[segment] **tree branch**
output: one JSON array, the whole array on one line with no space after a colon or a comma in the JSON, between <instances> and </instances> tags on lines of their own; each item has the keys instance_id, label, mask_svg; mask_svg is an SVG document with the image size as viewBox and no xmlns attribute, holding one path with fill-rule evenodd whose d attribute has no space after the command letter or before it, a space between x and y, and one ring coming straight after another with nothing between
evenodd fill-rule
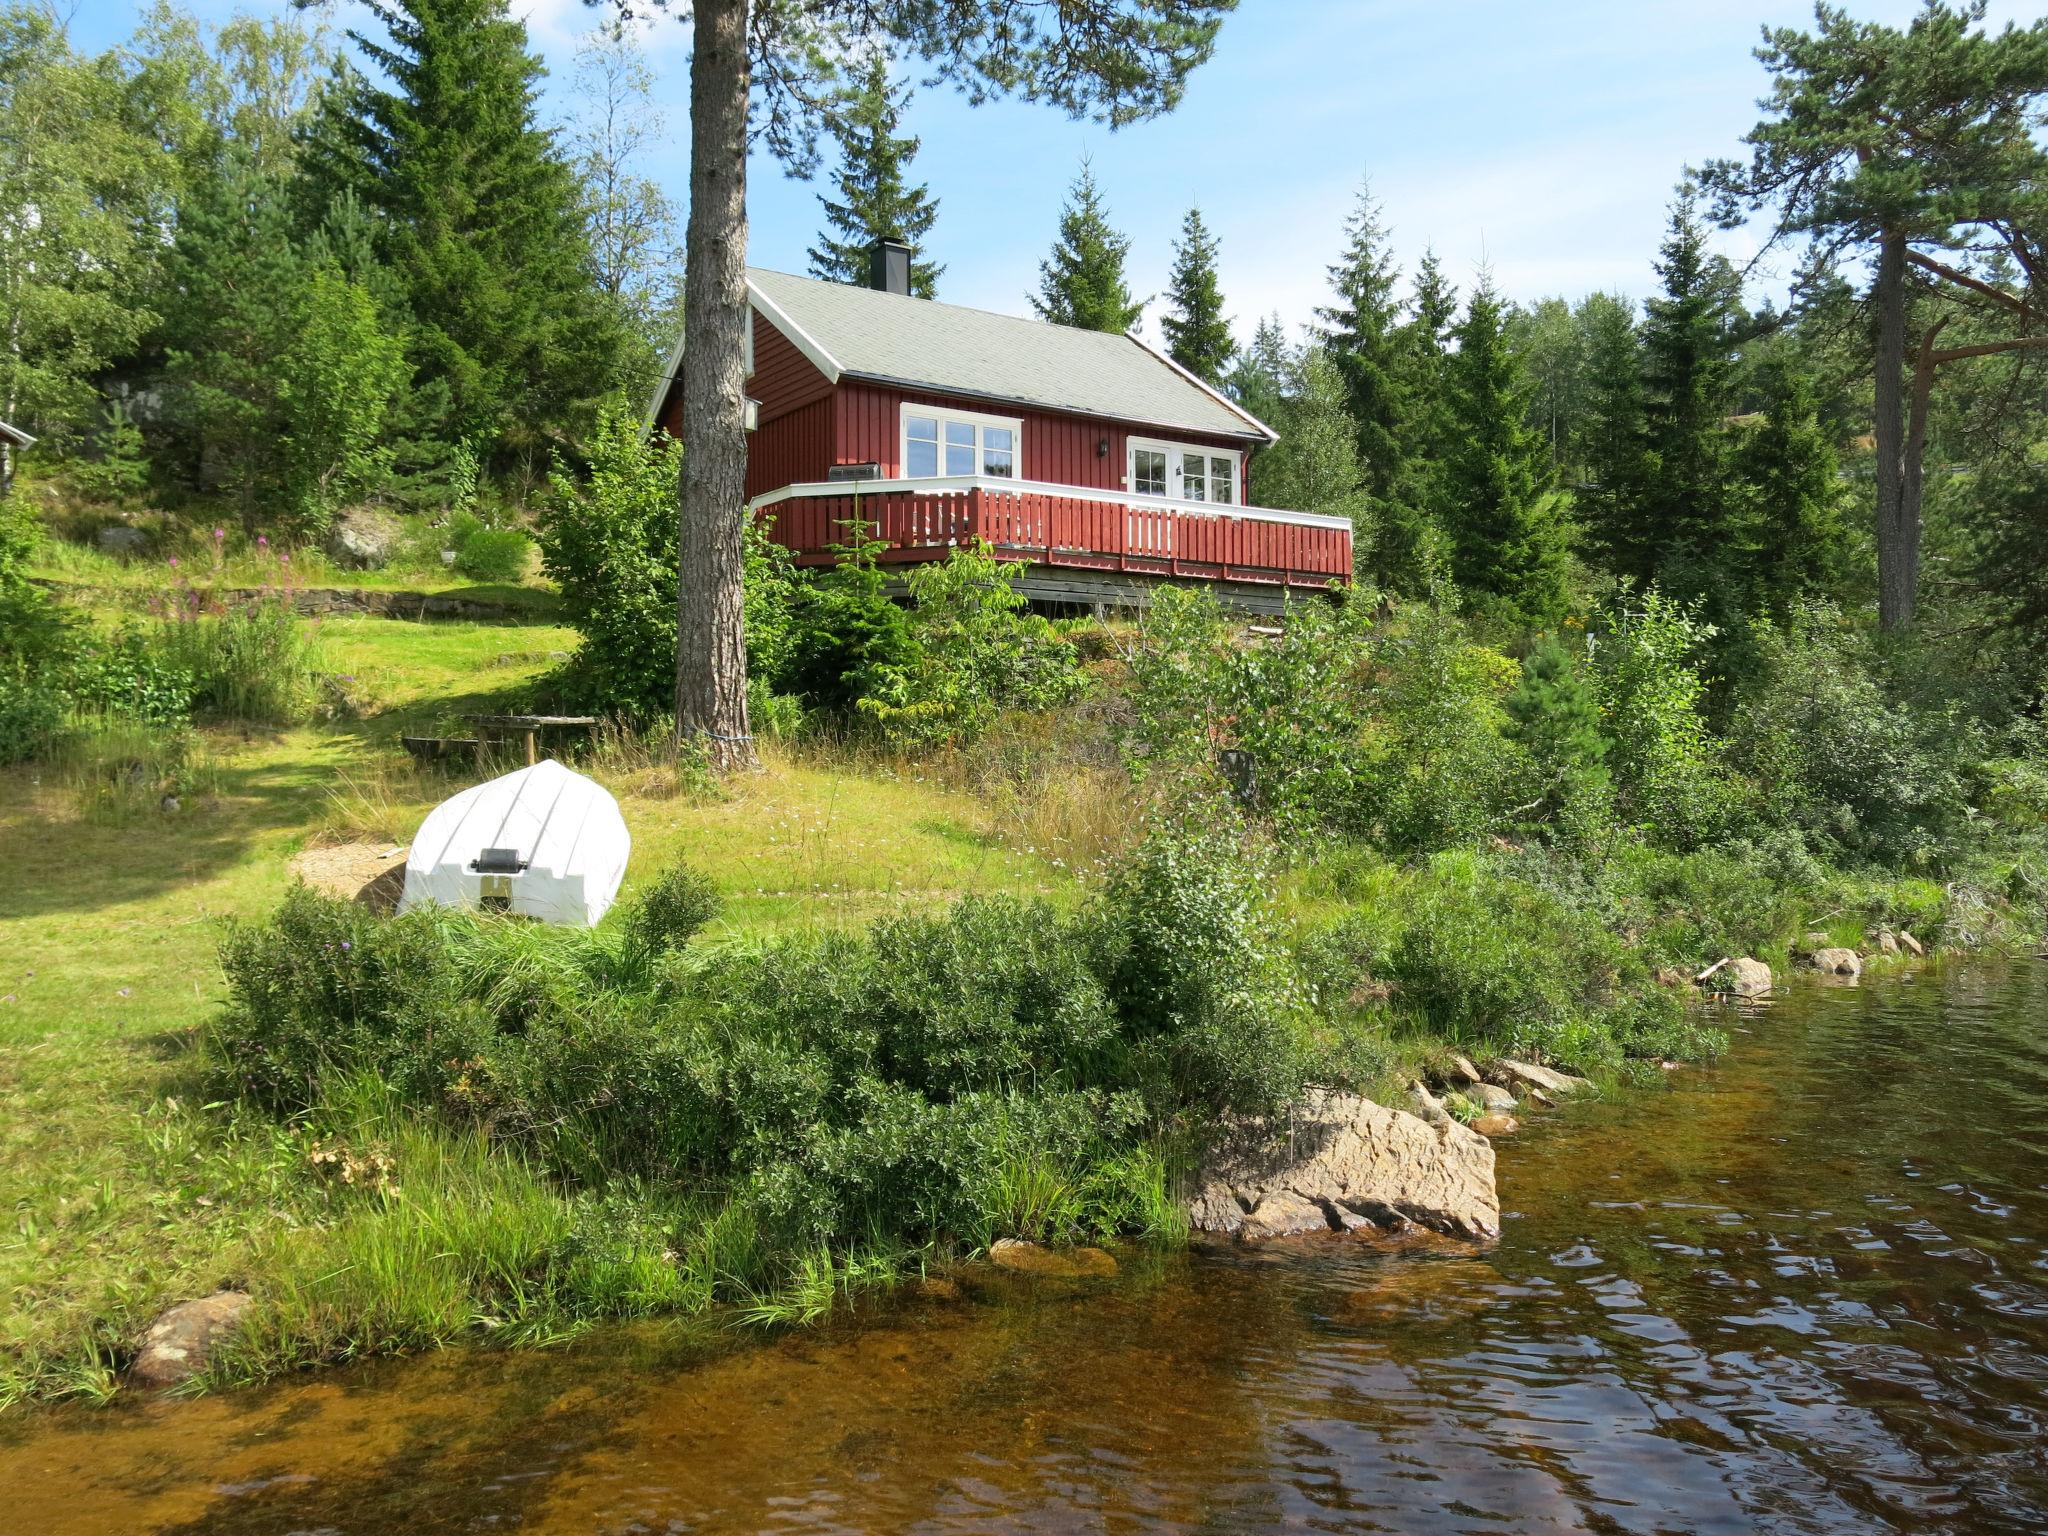
<instances>
[{"instance_id":1,"label":"tree branch","mask_svg":"<svg viewBox=\"0 0 2048 1536\"><path fill-rule=\"evenodd\" d=\"M1994 285L1909 248L1907 252L1907 261L1911 264L1993 300L2018 314L2024 322L2031 323L2033 312L2026 301Z\"/></svg>"},{"instance_id":2,"label":"tree branch","mask_svg":"<svg viewBox=\"0 0 2048 1536\"><path fill-rule=\"evenodd\" d=\"M1976 344L1932 351L1925 355L1929 364L1937 367L1948 362L1975 357L2008 353L2015 351L2048 348L2048 335L2014 337L2001 341Z\"/></svg>"}]
</instances>

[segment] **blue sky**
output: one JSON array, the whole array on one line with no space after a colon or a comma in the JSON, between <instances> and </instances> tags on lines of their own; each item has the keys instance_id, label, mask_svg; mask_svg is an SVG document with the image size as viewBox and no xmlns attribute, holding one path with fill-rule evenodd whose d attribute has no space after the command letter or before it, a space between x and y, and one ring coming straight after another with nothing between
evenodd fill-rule
<instances>
[{"instance_id":1,"label":"blue sky","mask_svg":"<svg viewBox=\"0 0 2048 1536\"><path fill-rule=\"evenodd\" d=\"M971 108L944 87L920 95L907 120L924 143L915 168L942 203L932 253L946 265L940 297L1000 311L1022 312L1080 157L1090 155L1117 224L1133 239L1130 274L1139 295L1163 290L1173 236L1187 206L1198 201L1220 241L1223 287L1242 336L1257 316L1276 309L1291 326L1311 318L1361 175L1369 173L1405 264L1432 245L1462 288L1484 261L1507 296L1524 301L1603 289L1641 297L1673 187L1687 163L1736 151L1766 80L1751 54L1761 25L1809 23L1805 0L1243 0L1175 114L1116 133L1034 106L1006 102ZM800 273L819 223L818 191L762 160L751 175L752 261ZM681 203L686 191L687 28L661 19L645 35L662 87L671 152L647 165ZM513 0L552 71L548 110L567 118L575 109L566 85L577 37L601 15L576 0ZM134 0L84 0L71 22L77 46L100 49L126 38L144 8ZM285 11L285 0L185 0L202 19ZM1901 23L1918 8L1914 0L1850 0L1858 15ZM1995 0L1992 22L2031 16L2019 0ZM341 2L322 11L336 27L361 18L360 9ZM1739 260L1754 254L1755 241L1738 231L1724 245Z\"/></svg>"}]
</instances>

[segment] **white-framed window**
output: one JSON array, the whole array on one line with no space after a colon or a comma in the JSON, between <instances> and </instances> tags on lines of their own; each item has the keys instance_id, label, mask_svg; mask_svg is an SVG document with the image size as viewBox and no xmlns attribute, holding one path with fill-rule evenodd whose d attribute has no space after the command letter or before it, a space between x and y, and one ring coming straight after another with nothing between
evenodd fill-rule
<instances>
[{"instance_id":1,"label":"white-framed window","mask_svg":"<svg viewBox=\"0 0 2048 1536\"><path fill-rule=\"evenodd\" d=\"M1128 447L1127 483L1133 494L1232 505L1241 504L1242 455L1239 451L1133 438Z\"/></svg>"},{"instance_id":2,"label":"white-framed window","mask_svg":"<svg viewBox=\"0 0 2048 1536\"><path fill-rule=\"evenodd\" d=\"M902 475L906 478L980 476L1021 478L1021 421L946 408L907 404L902 407Z\"/></svg>"}]
</instances>

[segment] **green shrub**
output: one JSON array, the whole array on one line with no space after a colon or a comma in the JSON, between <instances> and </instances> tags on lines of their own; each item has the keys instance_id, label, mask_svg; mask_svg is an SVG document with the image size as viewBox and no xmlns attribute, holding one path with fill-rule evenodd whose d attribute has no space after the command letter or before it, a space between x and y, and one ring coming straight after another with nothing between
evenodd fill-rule
<instances>
[{"instance_id":1,"label":"green shrub","mask_svg":"<svg viewBox=\"0 0 2048 1536\"><path fill-rule=\"evenodd\" d=\"M1545 639L1533 647L1523 660L1521 681L1504 706L1513 723L1509 733L1527 755L1531 780L1515 793L1522 800L1521 821L1563 839L1581 841L1596 834L1612 817L1612 782L1605 763L1611 744L1601 728L1598 696L1582 675L1578 659L1555 639Z\"/></svg>"},{"instance_id":2,"label":"green shrub","mask_svg":"<svg viewBox=\"0 0 2048 1536\"><path fill-rule=\"evenodd\" d=\"M68 700L55 679L48 671L32 670L17 662L0 661L0 765L32 760L46 755L61 730Z\"/></svg>"},{"instance_id":3,"label":"green shrub","mask_svg":"<svg viewBox=\"0 0 2048 1536\"><path fill-rule=\"evenodd\" d=\"M908 616L885 592L886 578L875 558L883 546L869 537L865 525L853 526L845 543L833 546L839 563L796 583L791 589L787 625L787 659L774 685L800 697L806 706L845 718L855 717L861 699L878 693L889 678L902 675L915 665L917 652Z\"/></svg>"},{"instance_id":4,"label":"green shrub","mask_svg":"<svg viewBox=\"0 0 2048 1536\"><path fill-rule=\"evenodd\" d=\"M679 948L720 912L723 903L712 880L688 866L679 864L664 870L634 901L624 916L624 925L633 943L656 954Z\"/></svg>"},{"instance_id":5,"label":"green shrub","mask_svg":"<svg viewBox=\"0 0 2048 1536\"><path fill-rule=\"evenodd\" d=\"M1026 612L1026 599L1016 584L1017 565L998 561L984 547L955 550L946 561L921 564L909 576L911 646L904 660L879 665L857 707L893 738L904 742L963 741L980 736L1004 708L1045 709L1067 704L1080 694L1085 682L1074 647L1062 642L1046 619Z\"/></svg>"},{"instance_id":6,"label":"green shrub","mask_svg":"<svg viewBox=\"0 0 2048 1536\"><path fill-rule=\"evenodd\" d=\"M1920 710L1889 700L1868 643L1852 633L1832 608L1813 605L1797 610L1786 630L1760 635L1758 675L1737 695L1730 731L1732 760L1758 784L1762 813L1838 858L1912 866L1938 863L1957 852L1970 807L1961 765L1983 759L1988 745L1972 721L1958 709Z\"/></svg>"},{"instance_id":7,"label":"green shrub","mask_svg":"<svg viewBox=\"0 0 2048 1536\"><path fill-rule=\"evenodd\" d=\"M1614 779L1621 814L1663 845L1683 849L1711 841L1728 827L1737 810L1737 794L1723 766L1720 744L1711 736L1701 710L1707 687L1693 659L1716 633L1695 611L1650 589L1638 596L1624 596L1593 646L1593 673L1600 697L1603 726L1613 745L1606 759Z\"/></svg>"},{"instance_id":8,"label":"green shrub","mask_svg":"<svg viewBox=\"0 0 2048 1536\"><path fill-rule=\"evenodd\" d=\"M465 535L456 546L455 568L463 575L480 582L515 583L524 578L533 542L522 529L510 526L497 527L479 526Z\"/></svg>"},{"instance_id":9,"label":"green shrub","mask_svg":"<svg viewBox=\"0 0 2048 1536\"><path fill-rule=\"evenodd\" d=\"M70 692L77 703L109 714L160 724L184 721L193 709L194 678L160 648L156 632L132 625L85 646L70 668Z\"/></svg>"}]
</instances>

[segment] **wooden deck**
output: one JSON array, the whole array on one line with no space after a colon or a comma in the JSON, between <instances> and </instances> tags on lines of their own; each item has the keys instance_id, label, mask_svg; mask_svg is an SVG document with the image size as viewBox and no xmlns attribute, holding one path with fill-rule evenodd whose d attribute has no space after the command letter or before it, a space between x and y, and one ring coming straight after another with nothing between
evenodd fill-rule
<instances>
[{"instance_id":1,"label":"wooden deck","mask_svg":"<svg viewBox=\"0 0 2048 1536\"><path fill-rule=\"evenodd\" d=\"M772 537L794 552L799 564L830 564L831 546L847 542L856 523L887 544L878 561L894 565L943 558L953 549L985 540L1001 558L1021 560L1030 566L1166 580L1206 581L1264 588L1320 589L1352 577L1352 533L1345 519L1263 508L1164 500L1053 484L976 477L799 484L756 498L754 512L771 522Z\"/></svg>"}]
</instances>

